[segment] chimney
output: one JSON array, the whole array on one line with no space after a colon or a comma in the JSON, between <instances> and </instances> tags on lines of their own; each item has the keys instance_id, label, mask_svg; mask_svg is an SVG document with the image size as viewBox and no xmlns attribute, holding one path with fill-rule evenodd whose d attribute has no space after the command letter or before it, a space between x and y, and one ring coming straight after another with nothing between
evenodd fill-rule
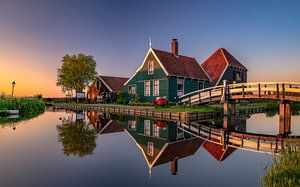
<instances>
[{"instance_id":1,"label":"chimney","mask_svg":"<svg viewBox=\"0 0 300 187\"><path fill-rule=\"evenodd\" d=\"M178 40L174 38L173 40L172 38L172 47L171 45L172 48L171 49L174 56L178 56Z\"/></svg>"},{"instance_id":2,"label":"chimney","mask_svg":"<svg viewBox=\"0 0 300 187\"><path fill-rule=\"evenodd\" d=\"M177 157L175 158L171 161L171 173L172 175L176 175L178 170L178 158Z\"/></svg>"}]
</instances>

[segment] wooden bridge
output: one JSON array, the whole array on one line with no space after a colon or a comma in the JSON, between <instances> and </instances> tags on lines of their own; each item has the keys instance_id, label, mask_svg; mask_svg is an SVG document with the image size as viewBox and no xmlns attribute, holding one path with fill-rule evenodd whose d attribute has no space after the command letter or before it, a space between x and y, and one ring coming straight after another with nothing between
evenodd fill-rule
<instances>
[{"instance_id":1,"label":"wooden bridge","mask_svg":"<svg viewBox=\"0 0 300 187\"><path fill-rule=\"evenodd\" d=\"M234 100L251 99L268 99L282 101L300 101L300 82L255 82L232 84L226 85L225 81L224 85L212 87L204 89L189 93L179 97L179 103L181 104L190 106L203 104L217 102L225 102Z\"/></svg>"},{"instance_id":2,"label":"wooden bridge","mask_svg":"<svg viewBox=\"0 0 300 187\"><path fill-rule=\"evenodd\" d=\"M240 132L228 130L227 127L223 128L214 127L199 123L200 122L192 122L190 123L180 123L178 126L179 129L187 133L211 143L223 146L224 150L228 147L255 152L263 153L268 154L272 154L276 153L280 150L285 146L286 146L287 142L291 143L300 142L300 137L296 136L292 138L287 138L281 135L269 135Z\"/></svg>"}]
</instances>

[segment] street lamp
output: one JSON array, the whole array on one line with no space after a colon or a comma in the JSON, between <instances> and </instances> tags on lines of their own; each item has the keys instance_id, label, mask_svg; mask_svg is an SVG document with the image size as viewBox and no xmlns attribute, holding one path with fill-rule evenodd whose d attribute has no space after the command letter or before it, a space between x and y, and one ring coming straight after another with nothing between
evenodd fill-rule
<instances>
[{"instance_id":1,"label":"street lamp","mask_svg":"<svg viewBox=\"0 0 300 187\"><path fill-rule=\"evenodd\" d=\"M12 97L14 97L14 88L16 84L14 80L12 83Z\"/></svg>"}]
</instances>

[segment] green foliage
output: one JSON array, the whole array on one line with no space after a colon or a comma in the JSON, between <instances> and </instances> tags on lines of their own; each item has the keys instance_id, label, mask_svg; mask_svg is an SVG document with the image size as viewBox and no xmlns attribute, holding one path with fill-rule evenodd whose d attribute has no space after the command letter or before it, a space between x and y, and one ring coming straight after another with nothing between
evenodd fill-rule
<instances>
[{"instance_id":1,"label":"green foliage","mask_svg":"<svg viewBox=\"0 0 300 187\"><path fill-rule=\"evenodd\" d=\"M62 60L62 65L59 69L58 67L57 76L57 80L56 85L61 87L63 92L70 90L74 90L77 92L81 92L93 81L94 81L97 74L95 69L96 67L96 62L93 58L93 56L87 56L83 54L80 53L76 55L65 55Z\"/></svg>"},{"instance_id":2,"label":"green foliage","mask_svg":"<svg viewBox=\"0 0 300 187\"><path fill-rule=\"evenodd\" d=\"M0 110L19 110L20 115L34 113L38 111L44 111L45 107L45 105L43 101L38 99L22 98L9 98L1 99L0 97Z\"/></svg>"},{"instance_id":3,"label":"green foliage","mask_svg":"<svg viewBox=\"0 0 300 187\"><path fill-rule=\"evenodd\" d=\"M42 99L43 97L41 93L37 94L36 93L33 97L38 99Z\"/></svg>"},{"instance_id":4,"label":"green foliage","mask_svg":"<svg viewBox=\"0 0 300 187\"><path fill-rule=\"evenodd\" d=\"M117 96L115 97L117 97L116 102L118 104L128 104L128 102L125 95L125 92L117 92Z\"/></svg>"},{"instance_id":5,"label":"green foliage","mask_svg":"<svg viewBox=\"0 0 300 187\"><path fill-rule=\"evenodd\" d=\"M38 116L44 112L45 111L36 111L34 112L22 114L18 117L20 118L14 118L0 117L0 126L13 126L13 125L15 126L19 124L20 122L24 122L25 121L30 120Z\"/></svg>"},{"instance_id":6,"label":"green foliage","mask_svg":"<svg viewBox=\"0 0 300 187\"><path fill-rule=\"evenodd\" d=\"M286 186L284 187L300 186L300 160L299 143L295 144L290 143L280 153L279 157L274 156L272 165L269 169L266 176L264 177L262 181L263 185L268 186Z\"/></svg>"},{"instance_id":7,"label":"green foliage","mask_svg":"<svg viewBox=\"0 0 300 187\"><path fill-rule=\"evenodd\" d=\"M63 150L64 154L68 156L71 155L77 155L80 157L82 157L86 155L91 155L93 152L96 146L96 140L97 134L95 130L93 129L89 129L84 121L76 121L74 122L68 122L57 126L58 131L60 139L60 143L61 142L63 146Z\"/></svg>"},{"instance_id":8,"label":"green foliage","mask_svg":"<svg viewBox=\"0 0 300 187\"><path fill-rule=\"evenodd\" d=\"M132 106L153 106L154 104L150 102L129 102L128 104Z\"/></svg>"}]
</instances>

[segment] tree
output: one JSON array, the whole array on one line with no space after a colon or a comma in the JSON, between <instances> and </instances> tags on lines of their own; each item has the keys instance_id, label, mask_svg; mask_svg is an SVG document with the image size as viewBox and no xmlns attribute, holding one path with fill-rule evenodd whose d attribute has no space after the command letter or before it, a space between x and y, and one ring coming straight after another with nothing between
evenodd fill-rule
<instances>
[{"instance_id":1,"label":"tree","mask_svg":"<svg viewBox=\"0 0 300 187\"><path fill-rule=\"evenodd\" d=\"M80 54L70 56L68 54L63 57L62 61L62 65L61 67L57 69L57 80L56 85L61 87L63 92L65 92L69 90L78 92L82 92L92 81L94 81L97 74L96 69L95 71L96 66L96 62L93 58L93 56L89 56L79 53Z\"/></svg>"},{"instance_id":2,"label":"tree","mask_svg":"<svg viewBox=\"0 0 300 187\"><path fill-rule=\"evenodd\" d=\"M64 154L68 156L71 155L82 157L84 156L93 154L93 152L96 146L96 142L97 134L95 130L93 129L88 128L86 123L83 121L79 120L74 122L68 121L56 126L58 130L59 136L59 140L62 144L63 146L63 150Z\"/></svg>"}]
</instances>

